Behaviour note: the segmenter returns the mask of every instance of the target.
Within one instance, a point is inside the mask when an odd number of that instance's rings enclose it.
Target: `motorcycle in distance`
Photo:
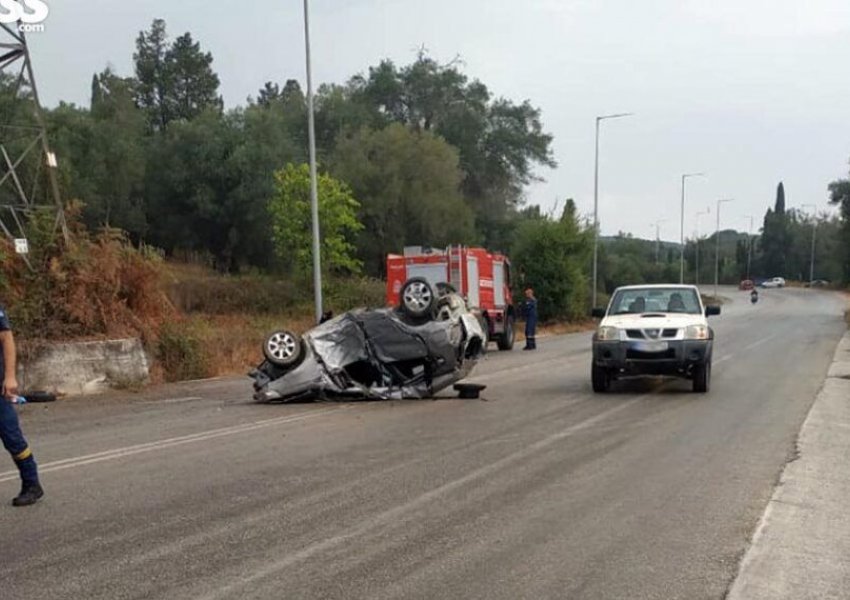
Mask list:
[[[750,295],[751,297],[751,302],[753,305],[757,303],[759,298],[758,290],[753,289]]]

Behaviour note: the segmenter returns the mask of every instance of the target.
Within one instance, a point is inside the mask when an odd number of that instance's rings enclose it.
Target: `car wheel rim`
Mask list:
[[[404,299],[405,305],[410,309],[418,312],[427,308],[430,304],[432,300],[431,292],[428,286],[422,282],[414,282],[407,287],[404,294]]]
[[[297,348],[297,344],[295,338],[291,335],[287,333],[276,333],[271,336],[267,344],[269,352],[273,357],[279,360],[289,360],[295,355]]]

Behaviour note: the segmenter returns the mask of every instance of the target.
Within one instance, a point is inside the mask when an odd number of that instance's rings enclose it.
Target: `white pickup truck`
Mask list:
[[[720,306],[704,306],[697,288],[691,285],[643,285],[622,287],[615,290],[607,309],[594,309],[593,315],[602,319],[593,338],[593,357],[591,378],[594,392],[606,392],[615,379],[655,375],[675,376],[692,380],[694,392],[706,393],[710,385],[714,331],[708,324],[706,317],[720,314]]]

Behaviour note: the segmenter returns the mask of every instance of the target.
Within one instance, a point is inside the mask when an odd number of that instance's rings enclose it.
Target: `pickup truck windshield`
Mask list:
[[[626,290],[620,290],[616,292],[611,304],[608,315],[627,314],[662,313],[701,314],[700,302],[695,290],[684,288],[635,288]]]

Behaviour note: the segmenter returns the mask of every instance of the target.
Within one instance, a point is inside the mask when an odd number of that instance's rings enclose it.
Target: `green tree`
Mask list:
[[[533,286],[538,300],[541,320],[566,318],[571,319],[587,316],[589,287],[584,271],[592,251],[592,231],[582,226],[577,216],[574,203],[568,202],[560,219],[543,218],[527,220],[519,226],[511,255],[519,286]]]
[[[108,67],[104,72],[95,76],[91,104],[91,114],[93,121],[93,142],[91,162],[87,165],[91,176],[95,179],[91,195],[86,197],[86,222],[124,229],[137,239],[146,232],[146,222],[143,192],[145,169],[144,137],[145,123],[144,114],[134,105],[135,80],[118,77]],[[84,172],[86,166],[80,165],[77,172]]]
[[[269,108],[273,104],[281,100],[281,91],[279,85],[270,81],[265,83],[263,88],[260,89],[256,103],[257,104],[265,108]],[[253,102],[249,97],[249,103]]]
[[[841,242],[838,251],[840,257],[845,282],[850,281],[850,179],[843,179],[832,182],[829,186],[830,202],[839,207],[842,222],[841,229]]]
[[[136,51],[133,56],[136,78],[138,82],[136,99],[138,106],[144,110],[148,116],[148,122],[151,130],[164,130],[171,118],[168,99],[172,89],[171,75],[167,65],[168,46],[165,20],[155,18],[149,31],[143,31],[139,33],[136,43]]]
[[[784,186],[781,181],[777,188],[775,205],[773,209],[769,208],[765,216],[760,241],[761,263],[765,276],[771,277],[778,276],[785,276],[787,267],[788,227],[788,217],[785,210],[785,195]]]
[[[427,132],[414,132],[396,123],[380,131],[364,129],[339,140],[331,162],[331,172],[349,183],[361,205],[359,214],[365,228],[357,244],[369,274],[384,273],[386,253],[401,251],[405,245],[423,244],[437,247],[475,241],[472,212],[464,202],[459,190],[461,175],[456,151],[439,138]]]
[[[182,250],[211,254],[220,270],[233,271],[238,268],[241,248],[251,234],[245,224],[249,210],[236,202],[234,192],[242,182],[240,173],[231,159],[242,140],[237,115],[222,116],[215,111],[188,122],[174,122],[163,135],[148,147],[147,168],[145,187],[150,227],[148,241],[169,251]]]
[[[458,150],[463,177],[461,190],[475,213],[477,226],[488,245],[503,245],[505,240],[499,239],[503,221],[512,217],[521,202],[523,188],[537,178],[534,173],[535,166],[556,166],[551,150],[552,136],[543,131],[539,110],[526,101],[519,105],[502,98],[493,99],[487,87],[477,80],[471,81],[453,64],[441,65],[422,52],[414,63],[398,70],[389,60],[371,69],[366,80],[355,79],[350,84],[358,91],[352,95],[367,101],[378,114],[418,131],[431,131],[442,137]]]
[[[149,128],[153,131],[163,131],[173,120],[192,120],[208,110],[222,110],[223,102],[218,93],[219,79],[212,69],[213,59],[211,53],[204,53],[188,32],[178,38],[169,46],[165,20],[155,19],[149,31],[141,31],[136,42],[136,51],[133,57],[137,82],[136,91],[136,103],[148,116]]]
[[[275,173],[275,194],[269,203],[275,247],[281,258],[291,261],[297,272],[303,275],[309,273],[312,265],[311,190],[309,166],[305,164],[297,165],[290,164]],[[356,273],[360,271],[362,265],[355,257],[355,249],[350,239],[364,227],[357,219],[356,214],[359,205],[348,186],[327,174],[321,174],[318,179],[319,215],[321,226],[321,256],[323,268],[330,271]]]
[[[170,113],[174,119],[190,120],[207,111],[222,111],[223,101],[218,92],[220,81],[218,76],[212,69],[213,58],[210,52],[202,52],[199,42],[194,42],[188,32],[176,39],[166,55],[166,66],[171,86],[171,93],[168,98]]]
[[[130,233],[133,239],[138,240],[146,231],[144,196],[145,153],[144,148],[145,116],[134,104],[135,80],[121,78],[108,69],[93,76],[91,110],[64,104],[46,113],[53,148],[60,157],[60,178],[67,197],[84,202],[83,221],[91,230],[106,226],[120,228]]]

